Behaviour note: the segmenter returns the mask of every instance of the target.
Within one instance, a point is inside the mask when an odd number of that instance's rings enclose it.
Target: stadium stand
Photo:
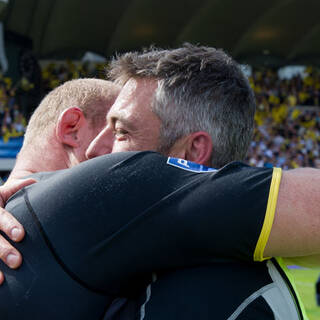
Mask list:
[[[289,80],[279,78],[277,72],[270,70],[254,70],[249,79],[257,98],[256,128],[254,137],[247,160],[251,165],[264,166],[276,165],[286,169],[305,166],[319,167],[320,131],[319,103],[320,89],[320,73],[309,66],[307,70],[307,76],[303,78],[298,75]],[[28,110],[33,110],[36,106],[30,104],[26,97],[35,84],[29,82],[27,78],[21,78],[16,84],[12,84],[12,78],[0,76],[0,136],[5,144],[12,138],[23,136],[29,115]],[[68,60],[62,63],[47,63],[42,65],[42,96],[60,84],[68,80],[84,77],[104,78],[104,64],[96,64],[92,66],[86,63],[75,63]]]
[[[309,66],[306,71],[307,75],[303,78],[298,75],[289,80],[279,78],[276,72],[270,70],[253,72],[250,78],[250,82],[255,93],[257,102],[257,110],[255,118],[256,124],[254,138],[252,142],[247,160],[251,165],[260,166],[277,166],[286,169],[307,166],[316,167],[320,167],[319,157],[320,147],[319,89],[320,85],[319,73]]]
[[[255,166],[277,166],[286,169],[305,166],[320,167],[320,114],[319,110],[320,84],[320,71],[308,66],[305,78],[298,75],[290,79],[281,79],[276,71],[270,69],[260,70],[254,70],[249,78],[252,87],[255,93],[257,102],[257,110],[255,118],[255,131],[247,159],[248,164]],[[24,76],[14,84],[11,78],[0,75],[0,158],[14,158],[19,150],[28,120],[32,110],[36,107],[34,100],[28,98],[35,85]],[[67,60],[60,62],[45,62],[41,64],[41,97],[62,83],[69,80],[84,77],[105,78],[105,65],[101,63],[90,64],[86,63],[78,63]],[[6,176],[8,172],[6,170],[1,176]]]

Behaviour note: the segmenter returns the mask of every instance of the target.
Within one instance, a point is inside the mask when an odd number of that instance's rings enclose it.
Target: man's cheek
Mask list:
[[[125,141],[114,141],[112,151],[112,153],[117,152],[134,151],[139,151],[144,150],[140,145],[135,143],[132,141],[127,140]]]
[[[117,152],[119,152],[130,151],[130,147],[126,143],[122,142],[114,142],[112,150],[112,153]]]

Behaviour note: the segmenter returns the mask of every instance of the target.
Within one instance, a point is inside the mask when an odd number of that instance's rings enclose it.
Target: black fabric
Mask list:
[[[157,280],[151,285],[150,292],[150,299],[145,305],[145,315],[144,320],[175,320],[182,319],[186,320],[199,319],[203,320],[216,319],[228,319],[244,300],[261,288],[267,285],[272,281],[268,274],[264,263],[250,264],[233,262],[235,263],[218,263],[209,266],[193,268],[187,268],[163,274],[158,274]],[[265,312],[266,308],[261,308],[259,302],[259,307],[250,307],[249,313],[253,319],[274,319],[273,317],[269,318],[269,312]],[[146,293],[141,293],[144,298]]]
[[[320,306],[320,277],[319,277],[316,284],[316,297],[317,305]]]
[[[258,320],[256,319],[263,320],[271,320],[275,319],[274,313],[273,312],[268,304],[264,299],[264,298],[260,296],[256,299],[241,313],[237,319],[238,320]]]
[[[234,261],[252,262],[254,249],[262,227],[273,169],[255,169],[239,163],[233,163],[216,172],[206,173],[196,173],[180,169],[167,164],[167,159],[153,152],[129,152],[109,155],[88,161],[71,169],[45,175],[37,175],[45,179],[19,192],[12,198],[7,207],[25,227],[27,232],[25,240],[17,247],[24,256],[23,267],[16,271],[9,270],[2,265],[7,281],[0,289],[0,313],[8,311],[6,319],[15,319],[32,311],[33,319],[56,319],[98,319],[115,296],[135,297],[150,280],[152,271],[163,272],[175,268]],[[42,304],[43,308],[32,308],[33,304]],[[55,312],[43,313],[50,308]]]
[[[106,296],[97,294],[88,290],[72,279],[55,259],[45,242],[40,231],[31,214],[27,209],[23,195],[10,201],[10,210],[15,213],[19,212],[18,218],[25,227],[27,233],[23,242],[17,245],[18,249],[22,252],[24,260],[22,266],[17,270],[8,269],[1,261],[1,268],[4,272],[6,279],[4,283],[0,288],[0,311],[1,319],[6,319],[11,320],[22,319],[89,319],[92,315],[92,319],[101,319],[106,309],[113,300]],[[88,317],[88,310],[90,310],[90,317]]]

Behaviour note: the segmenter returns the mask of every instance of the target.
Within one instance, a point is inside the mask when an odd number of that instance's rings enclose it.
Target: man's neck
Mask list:
[[[67,154],[64,149],[60,145],[53,143],[49,144],[50,147],[36,146],[27,146],[26,148],[22,148],[17,158],[16,164],[9,177],[7,180],[20,179],[35,173],[40,172],[54,171],[67,168],[70,166]]]

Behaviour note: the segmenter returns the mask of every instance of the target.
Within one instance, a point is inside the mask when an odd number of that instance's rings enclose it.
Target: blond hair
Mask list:
[[[54,90],[47,94],[33,114],[28,124],[25,136],[25,144],[36,141],[40,137],[46,136],[50,131],[55,126],[62,111],[70,107],[77,107],[81,109],[88,120],[91,126],[96,126],[105,121],[106,104],[107,105],[111,106],[119,93],[120,89],[119,87],[110,81],[98,79],[86,78],[68,81],[54,89]]]

